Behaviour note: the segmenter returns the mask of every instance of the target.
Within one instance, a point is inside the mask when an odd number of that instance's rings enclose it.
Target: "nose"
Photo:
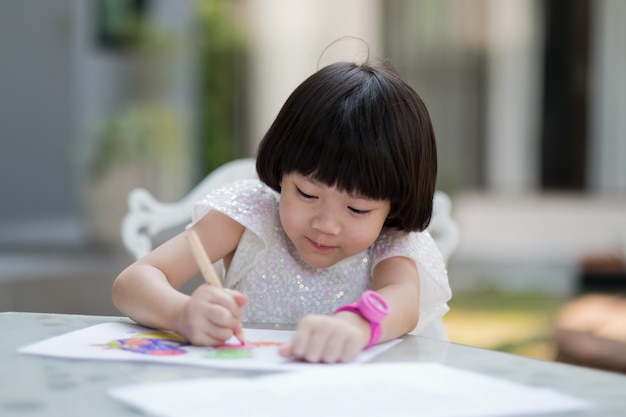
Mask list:
[[[320,232],[325,234],[336,235],[340,233],[341,229],[341,223],[334,209],[328,208],[324,208],[317,211],[312,219],[312,227],[316,230]]]

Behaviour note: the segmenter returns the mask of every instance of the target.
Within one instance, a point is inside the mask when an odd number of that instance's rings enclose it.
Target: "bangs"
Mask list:
[[[311,135],[298,140],[300,144],[293,156],[285,159],[282,172],[288,173],[295,171],[312,178],[328,186],[333,186],[352,195],[371,199],[396,201],[399,197],[395,187],[402,183],[387,146],[389,142],[385,138],[383,132],[377,131],[375,125],[371,122],[371,115],[364,117],[338,113],[327,117],[335,119],[327,123],[318,123],[315,130],[303,129]],[[358,126],[353,125],[353,120],[361,121]],[[384,126],[381,122],[378,126]]]

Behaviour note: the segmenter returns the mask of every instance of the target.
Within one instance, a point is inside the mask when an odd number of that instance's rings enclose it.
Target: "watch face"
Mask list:
[[[359,301],[359,308],[362,314],[369,320],[373,322],[379,323],[389,314],[389,307],[383,298],[376,292],[370,290],[365,292],[364,292]]]
[[[386,305],[383,305],[380,300],[379,300],[376,298],[371,298],[370,300],[372,304],[376,309],[385,311],[384,310],[386,309]]]

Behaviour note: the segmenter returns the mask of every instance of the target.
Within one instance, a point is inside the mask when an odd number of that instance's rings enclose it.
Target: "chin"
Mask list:
[[[336,264],[337,262],[316,263],[312,263],[304,261],[312,267],[317,268],[321,268],[321,269],[330,267]]]
[[[305,263],[314,268],[326,268],[330,267],[334,265],[339,261],[335,259],[316,259],[315,257],[307,256],[302,256],[301,254],[301,257]]]

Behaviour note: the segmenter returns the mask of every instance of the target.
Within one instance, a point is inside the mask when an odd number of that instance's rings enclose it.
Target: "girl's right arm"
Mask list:
[[[120,311],[140,324],[150,327],[175,331],[194,344],[205,345],[219,344],[228,339],[240,326],[240,318],[247,300],[246,296],[234,290],[223,290],[204,283],[189,296],[176,290],[200,272],[187,242],[188,231],[184,231],[160,246],[122,271],[113,284],[113,302]],[[218,211],[210,211],[199,221],[193,227],[197,232],[210,259],[215,261],[233,254],[244,230],[243,226]]]

